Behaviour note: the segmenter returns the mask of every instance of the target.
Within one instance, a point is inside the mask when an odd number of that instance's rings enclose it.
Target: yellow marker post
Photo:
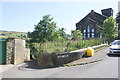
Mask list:
[[[94,54],[94,49],[93,49],[90,47],[88,47],[87,50],[87,56],[93,56]]]

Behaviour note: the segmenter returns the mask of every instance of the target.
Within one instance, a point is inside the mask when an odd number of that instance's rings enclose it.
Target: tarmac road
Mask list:
[[[98,53],[105,54],[106,58],[101,61],[89,64],[83,65],[73,66],[69,67],[65,67],[49,68],[45,69],[32,67],[30,68],[26,68],[20,69],[20,66],[19,65],[15,66],[12,68],[3,72],[2,75],[3,78],[118,78],[118,58],[120,58],[120,55],[108,55],[109,48],[107,48],[97,52]]]

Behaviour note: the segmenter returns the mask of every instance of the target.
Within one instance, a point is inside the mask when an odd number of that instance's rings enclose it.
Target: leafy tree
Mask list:
[[[72,39],[76,40],[82,38],[82,34],[80,30],[72,30],[72,35],[71,33]]]
[[[54,37],[53,35],[54,39],[54,40],[58,40],[58,41],[66,39],[68,39],[67,34],[65,32],[66,29],[64,28],[58,28],[60,29],[56,29],[55,33],[54,31]]]
[[[58,30],[62,33],[59,34],[63,37],[64,37],[66,33],[65,32],[65,28],[61,28]]]
[[[61,35],[62,32],[60,30],[56,30],[54,33],[54,40],[62,40],[63,37]]]
[[[27,38],[28,40],[27,35],[21,35],[23,34],[19,35],[16,35],[16,37],[22,39],[27,40]]]
[[[117,13],[117,18],[119,18],[120,20],[120,12]]]
[[[44,18],[41,20],[40,21],[37,25],[36,24],[33,32],[28,32],[28,36],[31,40],[31,42],[36,42],[40,44],[40,47],[41,51],[40,49],[41,53],[43,50],[42,49],[42,45],[41,47],[42,43],[49,41],[54,40],[54,34],[56,26],[56,23],[52,21],[53,19],[50,15],[46,15],[42,17]]]
[[[103,36],[107,38],[109,43],[110,43],[113,38],[116,37],[117,37],[118,31],[118,26],[115,19],[114,20],[112,16],[108,18],[104,21],[103,26]]]

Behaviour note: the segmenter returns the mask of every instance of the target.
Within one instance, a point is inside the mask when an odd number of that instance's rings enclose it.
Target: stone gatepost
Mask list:
[[[8,38],[7,44],[6,48],[7,46],[6,55],[6,64],[14,64],[14,47],[15,43],[14,38]]]
[[[25,45],[25,43],[26,45],[25,40],[12,38],[8,38],[7,45],[6,58],[6,64],[14,64],[14,65],[22,63],[25,61],[31,60],[30,59],[30,49],[26,49]]]

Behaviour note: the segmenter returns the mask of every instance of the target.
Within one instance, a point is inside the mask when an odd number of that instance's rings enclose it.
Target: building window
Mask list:
[[[102,33],[100,33],[100,38],[102,38]]]
[[[85,28],[83,32],[86,33],[86,32]]]
[[[92,29],[92,32],[94,32],[94,29]]]
[[[90,26],[88,26],[88,32],[90,32]]]
[[[88,33],[88,38],[90,38],[90,33]]]
[[[92,38],[94,38],[94,33],[92,33]]]
[[[91,30],[92,34],[91,35],[93,39],[94,37],[94,28]]]
[[[87,38],[90,38],[90,26],[88,26],[87,31]]]
[[[86,37],[86,29],[84,29],[83,32],[84,40]]]
[[[86,37],[86,33],[84,33],[84,40]]]

